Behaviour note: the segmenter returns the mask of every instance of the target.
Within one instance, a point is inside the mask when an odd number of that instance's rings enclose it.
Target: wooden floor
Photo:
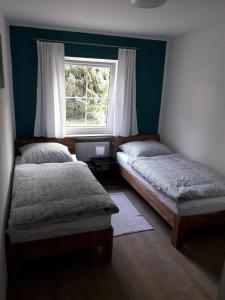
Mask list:
[[[153,231],[132,234],[114,238],[114,247],[112,264],[103,265],[100,261],[100,255],[96,250],[82,253],[32,261],[25,264],[19,273],[15,282],[8,285],[8,300],[44,300],[48,299],[61,300],[97,300],[116,300],[124,299],[151,300],[197,300],[216,299],[218,284],[222,270],[222,266],[225,259],[225,225],[218,226],[196,232],[189,235],[184,250],[180,253],[170,243],[170,228],[149,206],[136,192],[125,183],[105,187],[110,192],[124,192],[137,208],[154,227]]]

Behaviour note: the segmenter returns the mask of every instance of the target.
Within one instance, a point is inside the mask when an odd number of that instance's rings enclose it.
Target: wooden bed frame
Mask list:
[[[7,261],[9,273],[13,274],[15,268],[22,260],[27,259],[38,257],[42,257],[62,253],[66,253],[89,248],[102,247],[102,254],[103,262],[110,262],[112,257],[113,235],[113,229],[114,228],[110,227],[105,229],[83,233],[65,236],[19,243],[11,243],[9,237],[6,233],[6,241]],[[31,139],[19,139],[15,141],[15,150],[16,156],[19,152],[18,149],[22,146],[28,144],[36,142],[57,142],[63,144],[67,146],[71,154],[75,154],[75,139],[73,138],[54,139],[46,138],[33,138]]]
[[[122,165],[118,164],[118,171],[125,180],[146,200],[171,226],[172,230],[171,243],[177,248],[182,248],[184,244],[185,236],[187,232],[196,228],[218,223],[225,222],[225,211],[196,215],[186,216],[179,216],[175,213],[163,203],[162,203],[156,195],[151,191],[139,180],[133,175],[125,169]],[[115,137],[113,142],[115,149],[121,144],[131,141],[138,140],[148,140],[150,139],[160,141],[160,135],[136,135],[138,136],[120,137]]]

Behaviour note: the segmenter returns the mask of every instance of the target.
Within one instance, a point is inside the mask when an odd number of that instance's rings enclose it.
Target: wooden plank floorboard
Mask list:
[[[20,271],[15,282],[8,285],[8,300],[47,300],[51,299],[58,300],[112,300],[119,299],[138,300],[211,300],[216,299],[219,280],[225,258],[225,226],[221,225],[191,233],[187,238],[184,250],[178,251],[170,243],[171,229],[160,216],[131,188],[123,182],[119,185],[105,187],[110,192],[124,192],[146,219],[154,226],[154,230],[122,236],[114,238],[114,244],[112,264],[102,264],[97,250],[88,251],[27,262]]]

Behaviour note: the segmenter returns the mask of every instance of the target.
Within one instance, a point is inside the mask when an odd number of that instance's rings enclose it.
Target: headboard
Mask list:
[[[137,135],[125,137],[120,136],[114,137],[112,138],[113,146],[115,153],[118,149],[118,146],[125,143],[132,141],[136,141],[153,140],[160,141],[160,137],[157,133],[156,135]]]
[[[36,138],[25,139],[27,138],[21,139],[16,139],[15,142],[15,154],[17,155],[19,154],[19,150],[18,149],[23,146],[32,143],[39,143],[50,142],[54,142],[62,144],[68,147],[68,149],[71,154],[75,154],[75,138],[70,137],[60,138],[54,138],[34,137]]]

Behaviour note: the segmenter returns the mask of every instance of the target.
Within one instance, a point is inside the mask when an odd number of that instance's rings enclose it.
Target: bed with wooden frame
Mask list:
[[[105,229],[69,235],[64,236],[26,242],[18,243],[12,243],[9,238],[8,234],[6,234],[6,241],[7,261],[9,272],[13,272],[17,264],[21,261],[27,259],[52,255],[63,253],[73,252],[77,250],[81,250],[90,248],[101,247],[102,249],[102,254],[103,262],[110,262],[112,257],[113,235],[113,230],[112,226]],[[37,142],[55,142],[60,143],[68,147],[71,154],[75,154],[75,138],[65,138],[61,139],[51,138],[33,138],[31,139],[19,139],[15,141],[15,154],[18,155],[19,151],[18,152],[19,147],[32,143]]]
[[[225,210],[216,212],[196,215],[184,216],[180,216],[176,214],[167,206],[151,191],[139,180],[131,173],[127,170],[119,163],[117,166],[118,171],[123,178],[146,200],[165,220],[172,228],[171,243],[177,248],[181,248],[184,244],[185,236],[189,231],[194,229],[198,227],[202,227],[223,222],[225,222]],[[118,150],[118,146],[124,143],[131,141],[153,140],[160,141],[160,135],[136,135],[138,136],[120,137],[113,137],[113,145],[116,152]]]

